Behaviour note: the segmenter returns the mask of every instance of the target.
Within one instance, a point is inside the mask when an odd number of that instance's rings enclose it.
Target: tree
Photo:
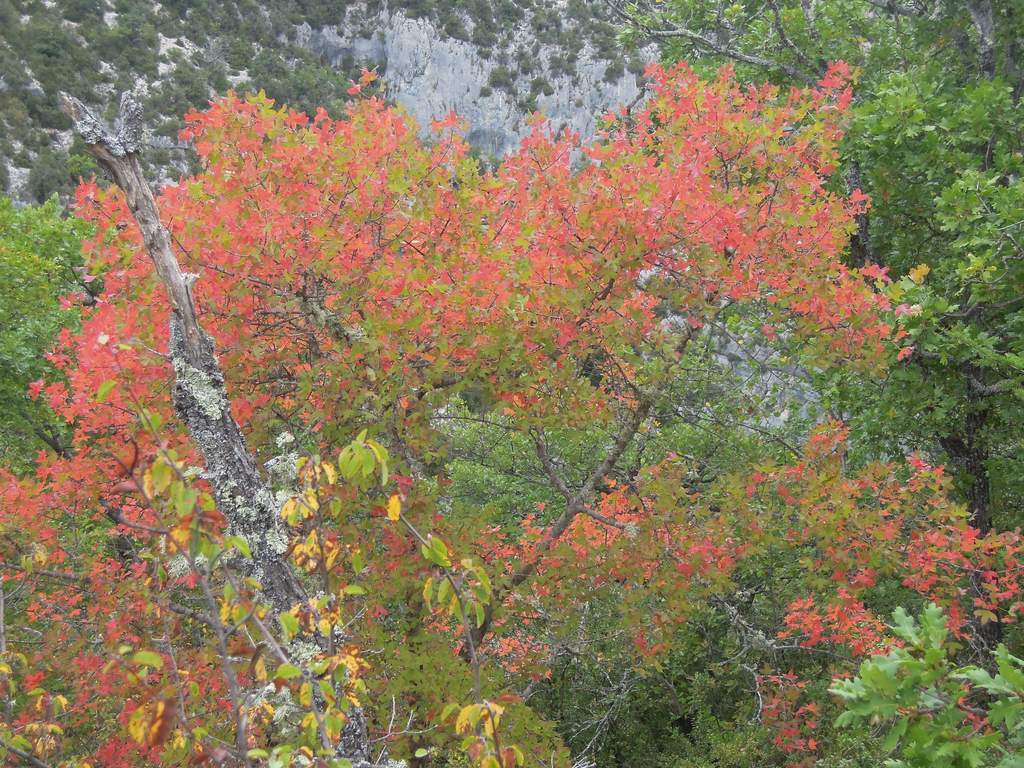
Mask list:
[[[845,376],[822,385],[829,404],[849,416],[873,452],[899,457],[909,446],[946,461],[956,471],[959,489],[980,528],[1013,527],[1020,517],[1020,315],[1021,255],[1019,225],[1022,73],[1019,66],[1022,17],[1018,2],[972,0],[962,3],[861,0],[854,2],[749,1],[729,4],[676,0],[664,4],[640,3],[618,9],[636,34],[665,40],[670,61],[683,56],[712,68],[724,60],[736,62],[745,76],[799,85],[819,77],[830,59],[842,58],[860,69],[855,117],[842,152],[848,185],[861,188],[871,197],[870,213],[860,220],[850,253],[853,263],[877,263],[896,279],[890,296],[901,309],[899,323],[907,333],[891,375],[881,387]]]
[[[851,95],[845,67],[837,65],[816,86],[798,91],[739,85],[727,69],[708,82],[686,67],[653,71],[653,97],[641,110],[617,116],[601,140],[584,147],[541,126],[494,173],[481,173],[449,119],[434,125],[436,141],[422,144],[410,119],[373,97],[361,99],[339,120],[276,108],[266,97],[228,97],[186,119],[204,171],[152,196],[138,167],[139,111],[131,96],[123,101],[120,132],[113,133],[72,100],[75,124],[119,189],[80,186],[77,211],[97,228],[85,244],[89,274],[102,275],[103,294],[51,356],[64,378],[46,385],[47,402],[74,428],[69,456],[44,456],[31,478],[5,480],[2,510],[4,663],[0,675],[8,700],[0,741],[13,757],[34,764],[338,765],[368,756],[358,700],[375,741],[398,755],[439,764],[455,744],[485,768],[569,763],[557,726],[529,705],[575,637],[600,638],[624,669],[651,672],[700,634],[701,616],[718,623],[723,644],[749,656],[753,671],[714,650],[717,665],[755,685],[743,706],[763,700],[762,717],[776,727],[766,755],[818,749],[790,735],[813,702],[791,709],[767,688],[802,679],[777,668],[790,661],[828,685],[813,651],[827,644],[850,649],[842,665],[872,649],[860,635],[881,626],[868,602],[921,594],[944,604],[965,635],[975,608],[1003,621],[1018,611],[1019,541],[1011,535],[979,537],[946,498],[943,472],[930,466],[845,468],[843,428],[823,425],[800,447],[783,440],[753,444],[741,463],[711,468],[682,453],[680,434],[713,418],[731,435],[760,435],[749,391],[714,394],[733,375],[718,352],[721,338],[753,339],[809,366],[877,370],[892,332],[889,301],[867,279],[885,279],[876,269],[850,270],[840,260],[864,198],[839,194],[828,185]],[[503,439],[518,478],[539,488],[533,506],[479,503],[455,481],[472,436]],[[486,447],[469,460],[474,470],[503,456]],[[370,90],[367,72],[351,93]]]
[[[82,269],[80,243],[90,230],[79,220],[62,218],[56,200],[39,207],[17,208],[8,198],[0,198],[0,281],[4,286],[0,307],[0,405],[5,415],[0,432],[0,464],[19,473],[29,469],[37,451],[48,448],[59,453],[66,451],[66,432],[40,396],[44,378],[56,379],[56,371],[46,355],[62,328],[75,326],[76,312],[73,305],[61,296],[75,294],[90,300],[93,278]]]

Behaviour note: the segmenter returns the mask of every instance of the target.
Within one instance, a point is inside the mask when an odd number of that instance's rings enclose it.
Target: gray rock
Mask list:
[[[473,43],[445,36],[427,19],[409,19],[401,12],[384,12],[368,23],[375,31],[371,38],[348,32],[341,25],[315,29],[304,23],[297,28],[296,42],[336,66],[351,62],[377,67],[385,80],[388,96],[404,107],[426,133],[431,122],[453,111],[469,122],[468,141],[486,155],[501,156],[514,149],[529,132],[528,114],[521,104],[530,93],[532,78],[541,76],[550,84],[550,93],[536,95],[537,108],[557,128],[566,128],[586,138],[592,136],[603,113],[636,99],[641,87],[637,77],[628,71],[609,82],[604,78],[609,62],[600,59],[589,44],[584,44],[571,75],[552,73],[551,58],[566,52],[543,45],[534,58],[537,69],[529,75],[513,74],[513,89],[488,88],[492,72],[500,64],[493,58],[485,58]],[[528,17],[507,34],[513,45],[533,43]],[[644,58],[652,60],[655,52],[649,49]]]

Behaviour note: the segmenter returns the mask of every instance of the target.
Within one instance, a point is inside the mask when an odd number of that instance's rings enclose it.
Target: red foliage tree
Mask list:
[[[880,368],[891,336],[884,299],[839,260],[864,199],[838,195],[828,187],[850,91],[844,67],[835,66],[817,88],[787,92],[736,83],[728,70],[706,83],[687,68],[652,72],[652,96],[640,111],[610,117],[608,132],[590,146],[540,125],[494,173],[482,173],[449,119],[425,145],[408,117],[372,97],[355,102],[341,120],[276,108],[266,99],[229,96],[186,120],[204,170],[162,190],[157,200],[175,257],[198,281],[184,277],[202,329],[210,335],[230,400],[183,362],[170,336],[172,309],[125,196],[90,182],[79,187],[76,212],[98,226],[86,249],[90,272],[103,281],[103,295],[50,356],[66,376],[39,392],[76,428],[73,457],[41,456],[35,478],[5,477],[1,522],[4,590],[23,604],[9,633],[1,684],[18,691],[1,733],[13,755],[47,764],[129,765],[194,762],[288,765],[302,757],[335,760],[349,698],[371,702],[403,664],[430,664],[451,683],[409,692],[402,702],[420,721],[452,719],[470,754],[487,766],[536,760],[543,726],[523,737],[526,706],[508,694],[517,675],[545,676],[544,605],[566,613],[592,595],[617,592],[622,622],[644,621],[632,640],[638,658],[656,658],[697,604],[718,606],[742,623],[730,600],[740,571],[770,551],[791,551],[809,571],[771,641],[811,647],[830,642],[862,655],[880,644],[881,625],[863,601],[883,575],[962,609],[956,620],[965,632],[974,607],[1003,619],[1017,612],[1017,539],[980,540],[944,501],[940,471],[920,465],[908,476],[879,465],[850,478],[841,471],[839,439],[818,433],[797,463],[766,466],[708,496],[687,490],[685,460],[666,452],[630,476],[621,468],[641,437],[653,434],[685,377],[693,346],[733,317],[765,342],[797,343],[814,363]],[[558,503],[503,528],[484,516],[469,523],[444,514],[446,433],[438,417],[471,399],[477,412],[534,447],[534,463]],[[245,513],[203,460],[195,425],[172,402],[172,382],[208,422],[234,416],[260,465],[277,519],[259,523],[281,540],[262,550],[244,536]],[[259,585],[263,556],[289,560],[301,597],[279,605]],[[554,452],[558,436],[596,430],[609,435],[588,465],[569,468]],[[964,571],[981,568],[980,594],[964,605]],[[531,746],[524,755],[502,737],[504,720]],[[387,739],[402,736],[379,721],[371,727]],[[386,649],[368,662],[358,649]]]

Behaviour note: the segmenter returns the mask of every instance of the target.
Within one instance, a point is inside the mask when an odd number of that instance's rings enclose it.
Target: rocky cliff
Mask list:
[[[655,52],[624,52],[617,42],[604,0],[359,0],[166,0],[162,4],[145,0],[0,0],[0,188],[23,202],[69,193],[76,178],[93,170],[83,150],[75,144],[56,103],[58,91],[65,90],[103,111],[116,93],[140,79],[148,85],[147,123],[155,128],[151,165],[180,172],[189,168],[189,156],[174,145],[182,114],[232,87],[241,92],[263,90],[278,101],[309,110],[322,105],[335,114],[342,109],[349,80],[364,66],[376,69],[386,84],[386,96],[403,105],[422,126],[453,110],[470,123],[469,141],[485,156],[498,157],[515,147],[528,130],[527,117],[538,110],[559,126],[589,137],[602,113],[637,97],[642,68]]]
[[[563,50],[554,45],[537,45],[530,37],[530,18],[525,18],[509,36],[509,49],[530,52],[530,67],[516,70],[504,63],[512,59],[507,50],[496,59],[491,52],[483,53],[473,42],[443,35],[429,19],[413,19],[400,12],[380,14],[369,37],[355,34],[341,25],[315,29],[304,23],[297,30],[296,42],[333,66],[342,67],[352,61],[376,67],[384,73],[388,96],[406,108],[422,126],[453,111],[469,122],[468,141],[485,155],[500,156],[515,148],[529,129],[527,117],[537,110],[559,128],[565,127],[585,137],[594,134],[596,120],[610,109],[636,99],[640,86],[638,73],[624,70],[615,60],[604,59],[585,39],[568,72],[561,67]]]

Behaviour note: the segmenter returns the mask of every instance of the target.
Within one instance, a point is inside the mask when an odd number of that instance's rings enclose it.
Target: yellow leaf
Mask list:
[[[429,611],[431,604],[433,592],[433,577],[427,577],[423,589],[423,599]]]
[[[909,272],[909,276],[912,281],[917,284],[921,284],[930,271],[930,267],[926,264],[922,263],[913,268]]]
[[[314,511],[318,510],[320,505],[318,497],[314,489],[309,489],[305,492],[304,499],[305,504],[310,510]],[[309,516],[307,514],[303,516]]]
[[[470,729],[479,719],[478,707],[475,705],[469,705],[461,709],[456,719],[455,731],[460,734],[464,733]],[[472,719],[473,715],[476,715],[476,720]]]
[[[281,514],[282,518],[287,520],[291,518],[295,511],[297,504],[296,500],[293,498],[289,498],[282,507]]]
[[[399,496],[396,494],[390,497],[387,507],[387,516],[389,520],[396,522],[400,519],[401,509],[401,502]]]
[[[341,553],[341,551],[335,547],[330,549],[325,559],[325,566],[328,571],[332,570],[334,565],[336,562],[338,557]]]
[[[147,717],[145,709],[140,707],[133,712],[128,725],[129,734],[138,744],[145,744],[147,725]]]

